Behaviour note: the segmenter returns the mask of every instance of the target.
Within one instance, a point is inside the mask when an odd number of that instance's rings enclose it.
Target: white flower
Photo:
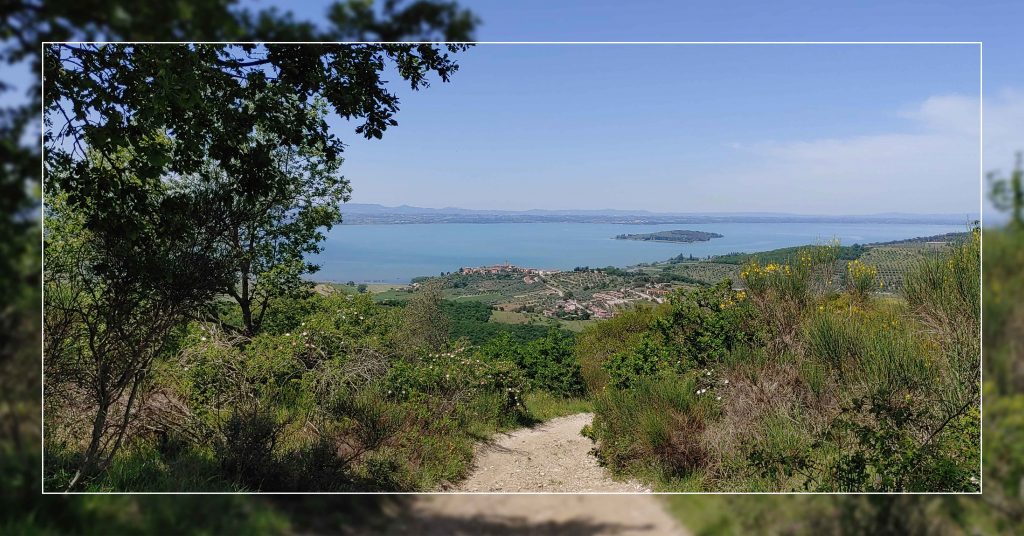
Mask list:
[[[290,336],[290,332],[286,332],[285,334],[286,338],[288,336]]]
[[[302,334],[302,336],[307,336],[308,332],[305,332],[305,330]]]
[[[727,379],[725,379],[724,382],[724,384],[727,384],[725,385],[729,384],[729,380]]]
[[[201,336],[201,341],[206,341],[207,339],[204,335],[202,338]]]
[[[721,396],[717,396],[719,397],[716,397],[716,400],[720,401],[721,400]]]

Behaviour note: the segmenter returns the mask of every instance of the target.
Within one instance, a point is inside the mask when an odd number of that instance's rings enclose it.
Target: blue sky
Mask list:
[[[646,52],[612,65],[621,71],[633,68],[644,73],[632,79],[678,89],[643,96],[657,112],[648,124],[627,111],[637,105],[609,106],[588,119],[606,121],[594,128],[574,128],[567,140],[551,132],[554,114],[532,119],[546,128],[533,130],[534,138],[517,144],[521,151],[485,143],[506,138],[465,126],[465,136],[458,135],[461,116],[446,101],[461,99],[469,111],[493,95],[469,94],[479,76],[528,84],[545,76],[604,77],[587,69],[597,59],[548,68],[546,62],[508,74],[501,68],[505,53],[490,53],[479,47],[463,59],[464,69],[449,88],[439,86],[405,100],[398,128],[377,145],[352,141],[346,173],[353,179],[356,201],[506,208],[600,206],[693,210],[768,210],[830,213],[855,204],[861,213],[894,210],[921,212],[961,211],[977,204],[977,133],[969,131],[978,116],[970,99],[977,99],[977,57],[969,46],[954,51],[947,47],[866,49],[862,48],[744,49],[715,68],[720,56],[733,56],[736,51],[687,51],[667,62],[661,52]],[[1014,151],[1024,144],[1024,69],[1018,68],[1024,49],[1017,36],[1024,7],[1011,1],[762,2],[708,1],[704,2],[500,1],[465,1],[484,21],[477,34],[480,40],[708,40],[985,41],[986,169],[1008,169]],[[577,110],[616,102],[600,98],[601,86],[591,85],[586,93],[555,112],[571,118]],[[455,140],[461,161],[430,169],[423,164]],[[449,122],[429,136],[418,135],[420,120],[440,111],[449,113]],[[511,106],[484,114],[490,120],[511,118],[516,125],[531,124]],[[539,200],[516,191],[509,183],[554,192],[553,199]],[[411,161],[387,160],[390,147],[410,148]],[[314,18],[322,9],[313,2],[300,5],[297,13]],[[636,194],[645,187],[663,193],[653,198]],[[480,168],[497,159],[488,178],[481,177]],[[493,87],[493,94],[511,93],[510,87]],[[697,72],[705,85],[694,85]]]
[[[350,137],[345,169],[354,186],[354,202],[503,209],[607,208],[694,212],[763,211],[811,213],[976,212],[978,204],[978,46],[675,45],[480,45],[463,54],[454,80],[417,93],[403,90],[399,126],[377,142]],[[339,121],[338,132],[351,129]]]
[[[404,97],[399,126],[379,141],[364,143],[345,129],[338,132],[350,143],[346,173],[354,182],[355,201],[506,208],[610,206],[662,210],[774,210],[823,213],[856,203],[862,212],[897,210],[920,212],[963,211],[977,203],[959,192],[972,150],[968,143],[977,59],[971,47],[910,47],[635,49],[530,48],[486,49],[481,45],[462,57],[463,68],[452,83]],[[1011,1],[702,2],[491,0],[462,2],[484,19],[477,36],[481,40],[977,40],[985,41],[985,168],[1008,170],[1014,151],[1024,147],[1024,45],[1019,38],[1022,3]],[[291,8],[300,18],[319,18],[327,1],[287,2],[248,0],[249,5]],[[537,187],[553,193],[538,197]],[[646,187],[654,192],[636,197]]]

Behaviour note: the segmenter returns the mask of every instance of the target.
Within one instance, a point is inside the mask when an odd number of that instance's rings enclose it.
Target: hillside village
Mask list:
[[[634,303],[643,302],[661,303],[679,284],[660,281],[645,274],[612,268],[577,267],[573,270],[552,270],[518,266],[507,263],[475,267],[465,267],[441,277],[446,287],[445,294],[448,299],[476,301],[486,303],[499,311],[541,316],[562,320],[591,320],[611,318],[620,310]],[[403,291],[399,290],[382,295],[382,299],[401,299]],[[413,283],[406,292],[415,292],[421,283]]]

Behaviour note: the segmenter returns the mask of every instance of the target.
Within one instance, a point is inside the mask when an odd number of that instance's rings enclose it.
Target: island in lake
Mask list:
[[[662,241],[687,243],[708,241],[714,238],[721,238],[724,236],[717,233],[700,231],[686,230],[669,230],[650,233],[628,234],[621,234],[616,236],[615,239],[628,240],[653,241]]]

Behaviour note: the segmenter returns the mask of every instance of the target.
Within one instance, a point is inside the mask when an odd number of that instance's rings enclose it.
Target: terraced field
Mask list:
[[[868,249],[860,259],[863,263],[877,268],[879,278],[883,284],[883,289],[891,291],[897,291],[902,287],[904,274],[923,259],[936,254],[949,247],[949,243],[923,242],[894,245],[876,246]]]
[[[739,265],[704,261],[685,261],[660,264],[638,268],[642,273],[669,278],[682,283],[711,285],[728,278],[738,282]]]

